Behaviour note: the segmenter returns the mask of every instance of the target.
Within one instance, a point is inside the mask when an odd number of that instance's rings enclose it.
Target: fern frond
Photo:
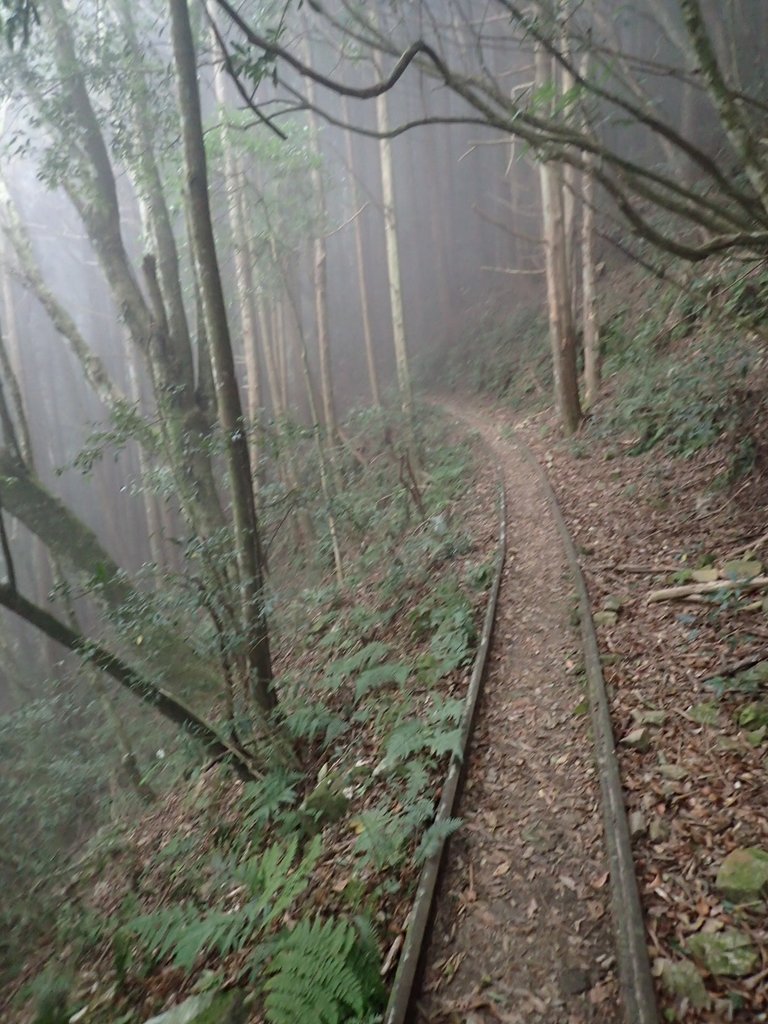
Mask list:
[[[269,1024],[295,1024],[299,1021],[311,1021],[320,1024],[341,1024],[351,1018],[358,1020],[374,1007],[380,996],[379,991],[367,991],[371,976],[365,968],[370,966],[365,944],[352,924],[342,920],[312,920],[304,918],[284,939],[270,965],[265,988],[265,1009]]]
[[[322,688],[336,690],[346,678],[353,674],[381,663],[392,648],[392,644],[375,641],[369,643],[353,654],[341,659],[337,659],[329,665],[321,683]]]
[[[240,868],[238,874],[248,886],[264,919],[265,927],[283,916],[305,891],[322,849],[322,840],[319,835],[314,837],[303,857],[294,865],[298,850],[299,839],[297,835],[286,843],[275,843],[262,854],[256,857]]]
[[[227,911],[218,909],[202,912],[187,906],[175,906],[133,919],[125,926],[151,954],[153,962],[158,963],[172,958],[175,965],[189,973],[201,954],[213,950],[224,956],[242,948],[267,930],[273,922],[280,919],[298,900],[305,890],[321,851],[321,840],[318,835],[297,864],[298,838],[286,844],[276,843],[260,855],[252,858],[238,869],[236,876],[250,888],[252,896],[242,907]]]
[[[430,781],[430,776],[423,761],[416,759],[408,763],[405,768],[405,783],[404,802],[407,804],[413,803],[428,785]]]
[[[244,810],[242,829],[249,833],[259,830],[285,806],[293,804],[297,799],[296,786],[300,776],[294,772],[288,772],[282,769],[275,769],[266,774],[264,778],[256,782],[247,783],[244,787],[242,799]]]
[[[360,814],[358,820],[360,831],[354,847],[354,851],[378,870],[396,865],[401,861],[404,853],[404,847],[407,837],[399,827],[398,817],[387,806],[378,806]]]
[[[426,830],[415,855],[415,863],[420,863],[428,859],[437,853],[446,839],[460,828],[463,823],[461,819],[455,818],[450,818],[444,821],[434,823]]]
[[[173,953],[179,939],[196,918],[195,910],[183,904],[161,909],[152,913],[142,915],[129,921],[124,929],[133,935],[147,952],[152,963],[159,963],[169,958]]]

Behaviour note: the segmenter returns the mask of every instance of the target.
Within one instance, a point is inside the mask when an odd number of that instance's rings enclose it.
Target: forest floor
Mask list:
[[[647,602],[652,590],[728,573],[730,560],[759,556],[766,544],[764,479],[759,467],[729,490],[716,488],[727,472],[729,452],[724,444],[687,461],[654,453],[634,458],[625,444],[586,438],[559,442],[549,412],[518,423],[512,413],[477,401],[448,408],[486,438],[506,477],[511,551],[503,583],[489,673],[459,811],[467,825],[451,844],[419,1006],[423,1022],[606,1022],[619,1020],[597,785],[580,676],[579,644],[572,622],[574,605],[560,542],[538,483],[511,440],[512,425],[534,447],[553,484],[580,553],[596,620],[632,834],[634,855],[660,1006],[666,1019],[681,1022],[768,1021],[768,942],[763,905],[724,893],[717,874],[727,856],[738,850],[768,850],[768,793],[765,782],[767,704],[759,699],[768,652],[765,604],[745,589],[693,596],[694,602]]]
[[[150,809],[118,816],[60,863],[51,877],[47,917],[30,897],[29,916],[39,929],[15,953],[15,970],[0,988],[0,1020],[20,1024],[132,1024],[177,1011],[176,1024],[209,998],[231,999],[232,1018],[285,1023],[335,1019],[315,991],[325,992],[346,969],[334,961],[329,940],[300,958],[311,969],[306,987],[297,968],[288,980],[294,994],[288,1010],[267,1006],[267,964],[279,962],[279,943],[301,933],[301,921],[354,922],[361,982],[355,1019],[369,1019],[382,1005],[397,962],[423,861],[435,840],[434,805],[452,752],[459,750],[461,719],[498,545],[497,479],[483,448],[467,444],[465,428],[453,432],[439,415],[421,422],[428,469],[417,501],[398,478],[402,466],[390,457],[391,441],[370,430],[369,472],[358,482],[359,520],[372,511],[377,527],[350,535],[344,587],[330,580],[328,563],[279,575],[281,604],[271,620],[283,726],[295,745],[298,765],[267,764],[262,777],[243,784],[226,766],[180,750],[177,780]],[[204,1007],[205,1020],[225,1021],[219,1009]],[[338,1019],[348,1019],[349,1002],[338,1001]]]

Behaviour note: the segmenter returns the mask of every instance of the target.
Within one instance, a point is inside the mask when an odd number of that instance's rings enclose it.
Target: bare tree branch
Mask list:
[[[95,642],[72,629],[45,610],[24,598],[15,588],[15,583],[0,585],[0,604],[17,615],[71,652],[79,655],[106,673],[141,701],[154,709],[201,742],[214,757],[231,759],[234,769],[242,779],[253,779],[256,772],[244,752],[222,738],[211,725],[171,694],[142,676],[120,659]]]

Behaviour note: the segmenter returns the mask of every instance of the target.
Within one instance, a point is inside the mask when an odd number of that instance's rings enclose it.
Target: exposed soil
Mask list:
[[[478,715],[459,812],[466,824],[450,846],[417,1010],[420,1019],[429,1023],[502,1021],[511,1024],[611,1024],[621,1019],[610,919],[608,874],[603,844],[598,781],[593,759],[574,612],[575,599],[560,539],[538,480],[510,440],[504,438],[495,414],[447,405],[447,409],[485,438],[499,462],[507,487],[509,548],[483,699]]]

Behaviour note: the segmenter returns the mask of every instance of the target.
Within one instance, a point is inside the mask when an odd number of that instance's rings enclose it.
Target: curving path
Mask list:
[[[415,1019],[428,1024],[481,1024],[501,1021],[510,1024],[618,1024],[623,1020],[611,923],[610,888],[601,817],[599,781],[594,759],[573,582],[541,480],[501,427],[481,412],[444,403],[447,412],[483,436],[497,458],[506,481],[508,549],[484,694],[478,714],[458,813],[466,823],[449,848],[420,990],[415,996]]]

